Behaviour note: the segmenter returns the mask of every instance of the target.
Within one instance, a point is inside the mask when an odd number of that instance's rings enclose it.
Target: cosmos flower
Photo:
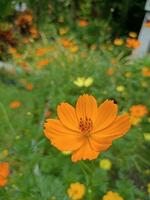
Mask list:
[[[37,56],[41,56],[45,55],[48,51],[48,48],[40,48],[36,49],[36,52],[35,52]]]
[[[16,54],[17,50],[15,49],[17,48],[11,47],[8,48],[8,53],[13,54],[11,55]]]
[[[8,182],[7,178],[9,174],[9,166],[8,162],[4,162],[0,163],[0,187],[4,187],[7,183]]]
[[[129,32],[129,36],[132,38],[136,38],[137,37],[137,33],[135,32]]]
[[[137,104],[139,105],[133,105],[130,109],[131,116],[137,117],[141,117],[145,116],[148,112],[148,110],[146,106],[141,104]]]
[[[32,38],[37,39],[39,37],[39,33],[36,27],[35,26],[31,26],[29,29],[29,33],[31,34]]]
[[[62,38],[59,40],[60,44],[61,44],[65,47],[64,48],[72,47],[73,43],[72,40],[66,38]]]
[[[150,67],[146,67],[146,66],[142,68],[142,72],[143,76],[148,77],[150,77]]]
[[[148,22],[145,22],[145,27],[150,28],[150,21],[146,21]]]
[[[49,64],[50,60],[49,62],[49,59],[44,59],[40,61],[37,63],[37,68],[40,69],[44,68],[45,66]]]
[[[128,38],[126,42],[126,46],[129,48],[138,48],[140,45],[140,41],[134,38]]]
[[[109,67],[107,71],[106,70],[106,74],[109,76],[112,76],[114,72],[114,68],[113,67]]]
[[[89,78],[82,77],[78,77],[74,82],[74,84],[78,86],[79,87],[88,87],[92,85],[94,80],[92,79],[94,78],[88,77]]]
[[[65,28],[60,28],[59,30],[59,34],[62,35],[66,34],[69,30],[66,26]]]
[[[20,26],[21,27],[25,26],[26,25],[31,25],[33,22],[33,17],[32,12],[27,10],[27,11],[21,13],[16,20],[16,25]]]
[[[79,19],[78,25],[81,27],[85,27],[89,25],[89,22],[87,20],[81,19],[80,21]]]
[[[12,102],[11,102],[9,106],[11,109],[15,109],[20,107],[21,106],[21,102],[19,101],[14,101]]]
[[[141,117],[137,117],[132,115],[130,117],[130,121],[133,126],[136,126],[140,124],[141,122]]]
[[[82,184],[78,182],[74,183],[72,183],[67,191],[68,195],[71,200],[78,200],[82,199],[85,194],[85,188],[84,184]]]
[[[120,85],[116,87],[116,90],[121,93],[122,92],[126,91],[125,90],[125,87],[122,85]]]
[[[106,158],[102,159],[101,159],[99,163],[100,168],[106,170],[110,170],[112,166],[112,164],[110,160]]]
[[[113,140],[114,140],[122,136],[129,130],[130,126],[129,118],[127,114],[121,115],[117,115],[118,108],[116,104],[111,100],[107,100],[98,107],[95,97],[85,94],[78,98],[76,105],[76,108],[67,103],[61,103],[57,108],[57,112],[59,119],[48,119],[44,125],[45,129],[44,131],[45,135],[51,142],[55,147],[61,151],[72,151],[72,156],[71,158],[73,162],[81,160],[89,160],[96,159],[99,154],[103,151],[107,150],[112,144]]]
[[[145,141],[146,141],[150,142],[150,133],[144,133],[144,137]]]
[[[108,194],[105,194],[102,200],[125,200],[116,192],[109,191],[109,192],[106,193]]]
[[[124,42],[123,39],[119,38],[116,38],[114,41],[114,45],[119,46],[123,45]]]
[[[79,49],[80,48],[76,45],[74,45],[70,47],[70,52],[72,53],[76,53]]]
[[[32,91],[33,88],[33,84],[31,83],[27,83],[25,86],[25,87],[28,91]]]

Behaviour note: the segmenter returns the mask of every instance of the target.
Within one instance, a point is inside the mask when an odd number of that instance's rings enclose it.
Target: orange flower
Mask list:
[[[9,174],[9,166],[8,162],[3,162],[1,163],[0,164],[0,187],[2,187],[6,185],[8,180],[7,179],[7,178]]]
[[[138,117],[142,117],[148,113],[148,110],[146,106],[144,105],[140,104],[138,105],[134,105],[130,108],[131,116]]]
[[[27,25],[31,25],[33,21],[33,19],[32,12],[28,11],[23,12],[21,15],[20,13],[20,17],[19,15],[16,21],[16,25],[23,27],[23,26]]]
[[[48,52],[48,49],[46,48],[38,48],[36,51],[36,55],[38,56],[42,56]]]
[[[128,38],[127,41],[126,46],[129,48],[137,48],[141,45],[140,44],[139,40],[138,40],[134,38]]]
[[[108,68],[107,72],[106,72],[108,76],[109,76],[113,75],[114,71],[114,69],[115,68],[112,67]]]
[[[19,101],[15,101],[11,102],[9,106],[11,107],[9,108],[15,109],[20,107],[21,106],[21,102]]]
[[[8,47],[8,52],[13,55],[14,53],[15,55],[17,51],[16,48],[10,47],[9,49]]]
[[[145,27],[150,28],[150,21],[146,21],[148,22],[145,22]]]
[[[34,38],[35,39],[39,37],[39,33],[36,27],[32,26],[29,28],[29,31],[33,39]]]
[[[24,37],[22,42],[25,44],[26,44],[30,43],[30,39],[26,37]]]
[[[48,116],[49,118],[51,114],[51,111],[49,110],[45,112],[44,115],[47,119]]]
[[[67,191],[69,198],[73,200],[80,200],[85,194],[85,188],[84,184],[83,184],[76,182],[77,183],[72,183]]]
[[[118,109],[116,104],[111,100],[107,100],[102,104],[98,108],[96,100],[94,97],[87,94],[83,94],[85,95],[79,97],[77,101],[75,110],[71,105],[67,103],[63,103],[59,105],[57,109],[57,113],[60,119],[48,119],[44,126],[45,126],[44,132],[46,137],[50,140],[52,144],[61,151],[72,151],[72,161],[75,162],[79,160],[84,160],[88,159],[91,160],[96,158],[101,152],[106,150],[112,145],[112,141],[122,136],[129,130],[130,126],[129,118],[127,114],[119,116],[117,114]]]
[[[66,48],[71,47],[73,44],[74,43],[70,40],[66,38],[62,38],[61,40],[60,38],[60,43]]]
[[[42,68],[49,64],[49,60],[47,59],[46,59],[39,61],[37,64],[37,68],[41,69]]]
[[[51,51],[55,50],[55,46],[50,46],[46,48],[48,50],[46,51]]]
[[[19,53],[15,53],[14,55],[13,53],[14,58],[18,59],[22,57],[23,56]]]
[[[80,27],[84,27],[88,26],[89,22],[87,20],[81,19],[81,21],[80,19],[78,23]]]
[[[109,191],[104,195],[102,200],[124,200],[123,197],[122,197],[116,192]]]
[[[62,35],[66,34],[69,30],[67,27],[65,28],[60,28],[59,30],[59,34]]]
[[[25,61],[20,61],[22,62],[18,62],[17,64],[24,68],[28,68],[29,66],[29,64]]]
[[[143,76],[150,77],[150,68],[146,67],[143,67],[142,71],[143,75]]]
[[[25,86],[28,91],[32,91],[33,87],[33,84],[31,83],[27,83],[26,86]]]

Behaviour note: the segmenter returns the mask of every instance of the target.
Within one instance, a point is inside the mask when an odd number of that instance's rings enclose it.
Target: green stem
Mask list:
[[[136,155],[136,157],[140,159],[142,161],[149,166],[150,166],[150,162],[149,161],[144,159],[144,158],[139,155]]]
[[[16,136],[16,133],[10,121],[7,113],[3,104],[0,102],[0,106],[4,114],[5,120],[6,120],[8,124],[10,129],[14,136]]]
[[[81,168],[85,176],[86,181],[87,185],[88,190],[87,188],[88,194],[87,199],[89,200],[93,200],[93,196],[92,189],[93,185],[92,187],[93,174],[94,170],[95,167],[93,161],[92,164],[94,166],[91,167],[88,165],[83,161],[79,162],[81,163]]]

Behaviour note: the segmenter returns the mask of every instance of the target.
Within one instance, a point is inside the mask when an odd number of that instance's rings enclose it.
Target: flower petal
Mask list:
[[[8,162],[4,162],[0,163],[0,176],[5,177],[7,177],[9,174],[9,166]]]
[[[111,100],[106,100],[104,103],[99,106],[97,116],[95,121],[94,126],[93,132],[104,129],[105,128],[111,124],[115,119],[117,114],[118,109],[116,104]]]
[[[0,187],[2,187],[6,185],[7,183],[7,179],[3,177],[0,176]]]
[[[112,141],[109,139],[105,140],[101,140],[101,142],[99,142],[93,137],[92,139],[92,136],[89,140],[91,146],[93,150],[99,152],[99,153],[104,151],[108,149],[112,144]]]
[[[93,122],[94,122],[97,115],[97,104],[96,99],[92,96],[85,94],[84,95],[79,97],[76,104],[76,112],[78,120],[80,120],[81,117],[84,121],[86,118],[86,117],[91,119],[92,121]]]
[[[91,139],[93,143],[92,147],[94,147],[93,149],[101,150],[101,147],[103,144],[106,145],[106,149],[105,150],[110,146],[113,140],[118,138],[122,136],[128,131],[130,127],[130,122],[129,117],[126,113],[125,115],[119,116],[118,116],[112,124],[106,128],[100,131],[98,131],[92,134]],[[94,144],[93,139],[96,142],[94,146]],[[99,142],[99,147],[98,145]]]
[[[68,128],[72,129],[73,130],[77,130],[78,132],[79,128],[78,127],[79,125],[76,114],[74,107],[67,103],[64,103],[60,104],[57,108],[57,113],[61,122],[62,122],[62,124]]]
[[[85,138],[84,143],[81,147],[72,153],[72,157],[71,158],[73,162],[79,161],[80,160],[84,160],[88,159],[89,160],[96,159],[99,154],[99,152],[94,151],[91,147],[89,142],[87,138]]]
[[[81,146],[84,141],[84,140],[83,136],[79,133],[75,131],[71,130],[67,128],[58,120],[49,119],[45,124],[45,128],[44,132],[46,136],[52,143],[55,147],[62,151],[72,151],[77,149]]]

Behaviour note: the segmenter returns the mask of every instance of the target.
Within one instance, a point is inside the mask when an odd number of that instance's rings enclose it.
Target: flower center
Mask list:
[[[93,128],[93,123],[91,119],[86,117],[85,119],[81,118],[80,119],[79,124],[79,128],[84,135],[86,136],[90,136],[90,134]]]

